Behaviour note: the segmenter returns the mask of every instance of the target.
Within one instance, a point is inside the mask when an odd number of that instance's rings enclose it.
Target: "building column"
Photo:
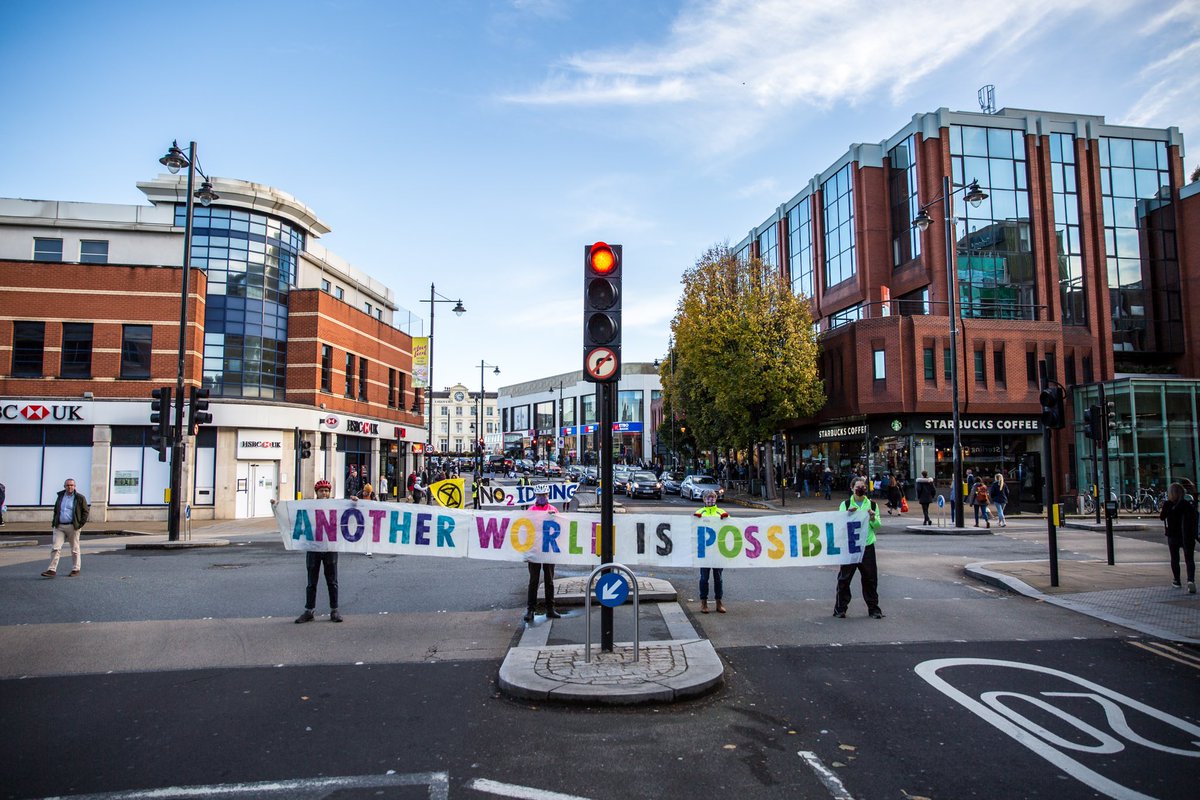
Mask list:
[[[93,521],[108,522],[108,514],[111,460],[111,427],[107,425],[94,425],[91,461],[90,488],[89,502]]]

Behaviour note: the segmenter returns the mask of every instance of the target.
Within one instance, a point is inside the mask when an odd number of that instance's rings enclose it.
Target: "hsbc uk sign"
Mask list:
[[[30,403],[9,403],[0,405],[0,419],[12,422],[82,422],[86,419],[82,416],[83,404],[47,404],[32,402]]]

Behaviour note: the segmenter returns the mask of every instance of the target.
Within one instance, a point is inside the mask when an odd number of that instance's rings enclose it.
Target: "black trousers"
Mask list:
[[[1167,534],[1167,540],[1170,552],[1170,563],[1173,579],[1177,583],[1181,581],[1180,558],[1180,551],[1182,550],[1186,567],[1187,581],[1194,582],[1196,573],[1195,552],[1197,537],[1193,535],[1173,535]]]
[[[860,571],[862,592],[870,613],[880,610],[877,590],[878,576],[874,543],[865,547],[862,561],[858,564],[843,564],[838,574],[835,604],[835,611],[841,613],[846,611],[852,597],[851,583],[856,571]]]
[[[308,578],[305,607],[309,612],[315,608],[317,586],[322,565],[324,565],[325,579],[329,595],[330,609],[338,609],[338,581],[337,574],[338,552],[306,552],[306,563]]]
[[[554,607],[554,563],[547,563],[527,562],[529,577],[527,596],[527,609],[533,609],[536,604],[539,576],[544,576],[546,608]]]

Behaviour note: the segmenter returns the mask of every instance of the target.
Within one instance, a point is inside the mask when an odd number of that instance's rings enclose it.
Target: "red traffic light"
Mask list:
[[[589,265],[591,270],[598,275],[607,275],[613,272],[618,266],[618,259],[612,247],[604,242],[597,242],[591,246],[589,254]]]

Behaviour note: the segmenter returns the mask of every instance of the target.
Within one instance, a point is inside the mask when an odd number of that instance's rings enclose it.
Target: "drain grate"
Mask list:
[[[249,564],[243,563],[220,563],[216,564],[212,564],[209,568],[214,569],[236,569],[249,566]]]

